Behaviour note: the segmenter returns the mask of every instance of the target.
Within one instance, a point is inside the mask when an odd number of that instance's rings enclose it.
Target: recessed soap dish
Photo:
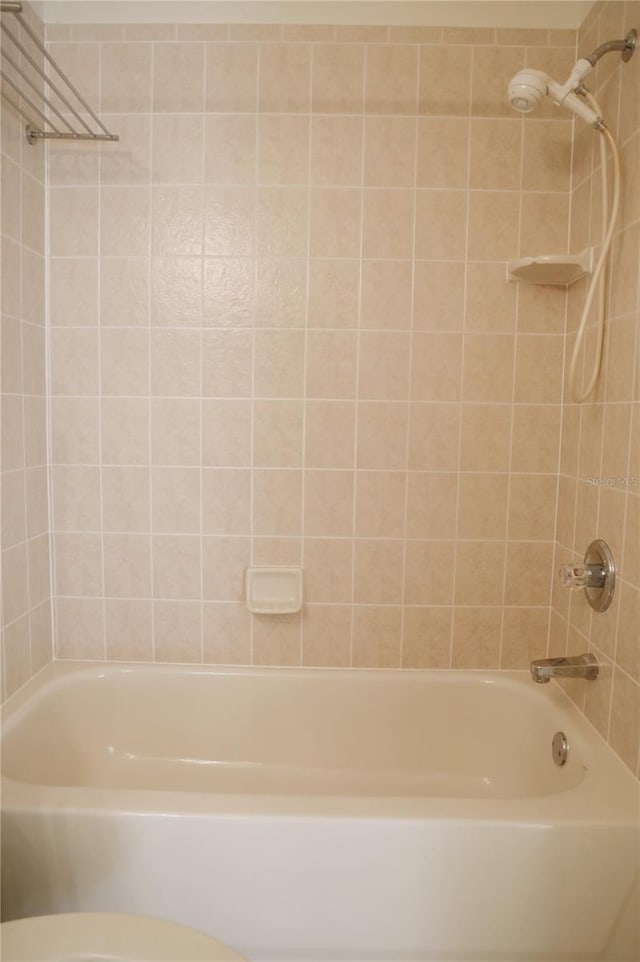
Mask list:
[[[299,567],[251,567],[246,570],[245,584],[247,609],[253,614],[289,614],[299,612],[302,606],[303,588],[303,569]]]
[[[593,270],[593,248],[589,247],[576,254],[541,255],[536,257],[525,257],[508,261],[507,266],[507,280],[530,284],[567,286],[575,282]]]

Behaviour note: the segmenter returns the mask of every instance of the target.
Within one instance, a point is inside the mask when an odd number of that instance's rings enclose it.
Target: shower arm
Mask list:
[[[626,63],[632,56],[637,44],[637,34],[635,30],[631,28],[623,40],[606,41],[590,54],[583,58],[588,61],[593,68],[601,58],[608,53],[613,52],[621,52],[621,59]]]

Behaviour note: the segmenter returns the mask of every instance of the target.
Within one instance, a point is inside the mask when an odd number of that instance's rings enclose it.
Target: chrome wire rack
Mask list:
[[[48,52],[40,39],[22,15],[22,4],[18,2],[0,2],[0,28],[2,35],[2,44],[0,73],[2,98],[27,122],[26,132],[27,140],[32,144],[41,139],[60,139],[82,141],[118,141],[119,137],[109,131]]]

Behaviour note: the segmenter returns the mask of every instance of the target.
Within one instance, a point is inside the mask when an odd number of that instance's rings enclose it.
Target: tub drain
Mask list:
[[[567,760],[569,747],[566,735],[561,731],[557,731],[553,737],[552,744],[552,756],[556,765],[563,766]]]

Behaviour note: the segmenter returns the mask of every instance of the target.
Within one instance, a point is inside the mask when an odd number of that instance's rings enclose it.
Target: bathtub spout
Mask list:
[[[536,659],[531,662],[530,669],[533,680],[538,683],[548,683],[552,677],[570,677],[583,678],[587,680],[597,680],[599,673],[599,667],[596,659],[590,652],[575,656]]]

